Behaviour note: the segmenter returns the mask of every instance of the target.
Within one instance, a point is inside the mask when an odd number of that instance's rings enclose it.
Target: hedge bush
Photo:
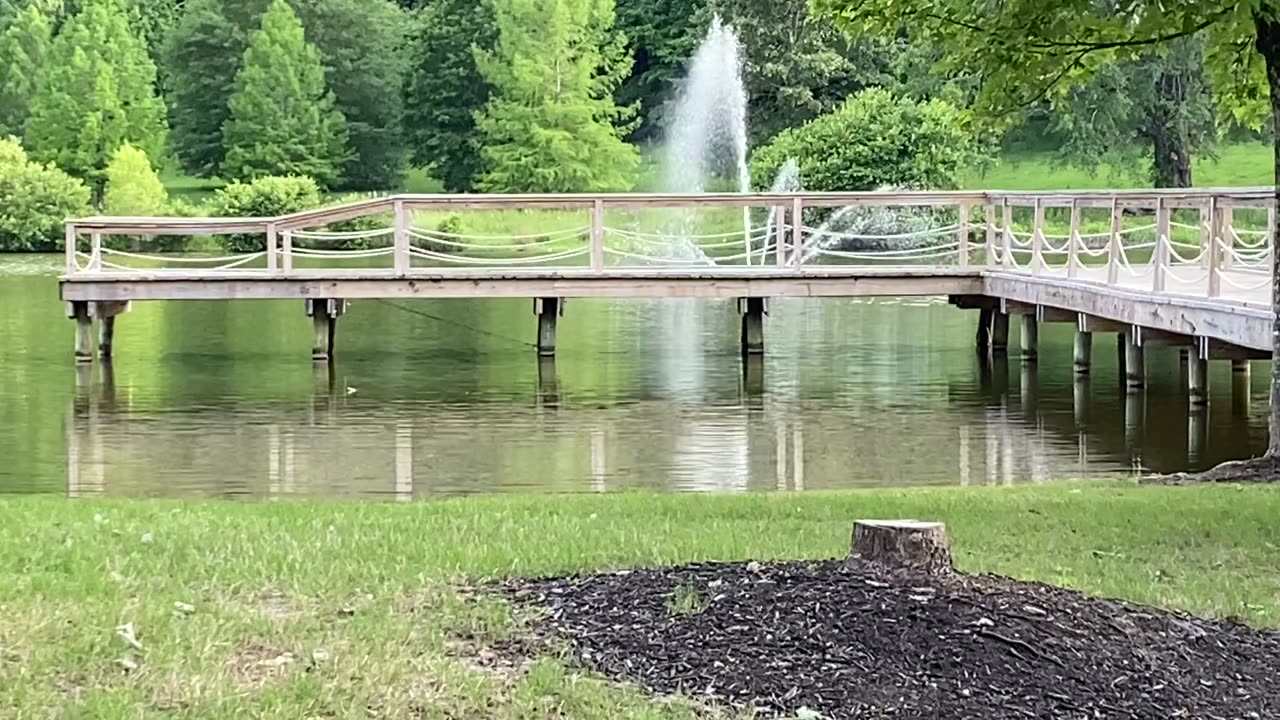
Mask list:
[[[297,212],[318,207],[322,201],[320,191],[315,181],[310,178],[301,176],[267,176],[247,182],[234,182],[218,190],[211,202],[210,211],[214,216],[243,217],[270,217]],[[223,246],[230,252],[241,253],[262,251],[265,247],[265,236],[261,234],[236,234],[222,237]]]
[[[17,252],[49,252],[61,250],[63,244],[65,220],[89,214],[90,191],[82,182],[53,167],[30,161],[16,138],[0,138],[0,251]]]

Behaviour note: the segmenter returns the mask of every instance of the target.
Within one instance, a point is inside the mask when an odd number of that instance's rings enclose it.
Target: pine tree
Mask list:
[[[12,134],[20,134],[29,111],[31,99],[35,92],[37,76],[48,52],[51,35],[50,22],[35,3],[29,5],[16,16],[11,24],[0,36],[0,137]]]
[[[87,0],[76,15],[69,19],[51,44],[48,59],[37,75],[37,86],[26,123],[26,141],[35,159],[52,162],[74,176],[86,179],[99,199],[105,182],[104,171],[114,149],[129,141],[154,158],[162,157],[167,129],[164,106],[155,93],[156,70],[139,38],[131,31],[125,12],[117,0]]]
[[[477,63],[483,77],[493,86],[493,95],[477,121],[486,168],[478,183],[483,190],[505,192],[557,192],[626,190],[632,187],[638,160],[638,150],[622,140],[636,109],[616,106],[612,94],[630,69],[623,38],[613,31],[614,0],[494,0],[494,12],[499,38],[493,52],[477,51]]]
[[[165,214],[168,209],[168,198],[166,190],[154,170],[145,152],[131,145],[125,144],[114,152],[105,172],[106,176],[105,210],[108,214],[126,216],[156,216]]]
[[[222,130],[225,150],[224,174],[233,179],[249,179],[271,175],[300,175],[312,177],[324,187],[339,181],[348,159],[346,120],[336,107],[333,93],[326,88],[323,69],[316,48],[305,41],[302,24],[286,0],[274,0],[263,17],[261,28],[251,39],[235,84],[235,90],[228,102],[230,114]]]

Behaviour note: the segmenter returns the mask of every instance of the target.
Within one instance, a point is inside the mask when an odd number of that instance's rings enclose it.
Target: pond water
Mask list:
[[[118,322],[116,360],[77,368],[71,359],[73,328],[57,299],[56,258],[0,259],[0,491],[139,496],[331,496],[409,499],[478,492],[591,492],[641,489],[732,492],[919,485],[1004,484],[1204,467],[1266,449],[1266,366],[1259,363],[1249,380],[1233,375],[1228,363],[1212,363],[1210,408],[1189,413],[1183,369],[1175,349],[1148,350],[1149,389],[1138,396],[1123,393],[1112,336],[1095,338],[1095,370],[1089,381],[1077,382],[1071,369],[1071,326],[1043,326],[1039,367],[983,362],[972,348],[976,315],[935,300],[784,300],[771,303],[763,362],[744,366],[737,349],[739,319],[733,301],[569,301],[559,330],[559,356],[552,364],[535,358],[532,302],[511,300],[355,302],[340,323],[334,365],[312,365],[311,328],[300,301],[139,303]]]

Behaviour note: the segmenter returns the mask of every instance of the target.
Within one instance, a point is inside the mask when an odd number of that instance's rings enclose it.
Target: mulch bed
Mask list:
[[[682,693],[783,716],[842,718],[1197,718],[1280,718],[1280,633],[1259,631],[1232,622],[1210,621],[1124,603],[1090,598],[1060,588],[988,576],[887,574],[871,566],[829,562],[775,564],[705,564],[574,577],[513,581],[502,588],[520,606],[542,608],[539,634],[567,642],[581,663],[609,677],[636,683],[658,693]]]

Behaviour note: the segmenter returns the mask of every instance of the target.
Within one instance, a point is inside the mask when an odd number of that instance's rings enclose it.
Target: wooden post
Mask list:
[[[1211,268],[1212,259],[1210,249],[1212,245],[1213,233],[1213,198],[1211,197],[1198,207],[1198,217],[1199,241],[1201,249],[1200,260],[1202,267]]]
[[[1083,242],[1080,237],[1081,209],[1077,199],[1072,199],[1068,240],[1067,277],[1071,278],[1077,277],[1079,260],[1079,245]]]
[[[1187,349],[1189,366],[1188,378],[1189,400],[1191,405],[1204,405],[1208,403],[1208,385],[1209,381],[1208,370],[1208,360],[1200,355],[1195,349]]]
[[[267,268],[269,272],[275,272],[278,267],[277,229],[275,223],[268,223],[266,229],[266,246]]]
[[[1009,314],[1000,310],[995,310],[992,318],[991,349],[994,354],[1004,354],[1007,350],[1008,345],[1009,323]]]
[[[792,255],[792,262],[797,271],[801,269],[804,259],[804,238],[803,205],[801,197],[794,197],[792,203],[791,216],[792,234],[790,251]]]
[[[393,263],[396,274],[403,276],[408,272],[410,265],[408,226],[408,220],[403,200],[396,199],[394,203]]]
[[[958,209],[959,215],[958,239],[959,267],[965,269],[969,267],[970,261],[969,255],[970,251],[969,244],[969,226],[970,206],[968,202],[961,202]]]
[[[293,270],[293,230],[285,230],[282,234],[282,241],[281,239],[282,249],[281,260],[283,272],[288,273]]]
[[[64,242],[65,270],[68,275],[74,274],[78,269],[78,262],[76,257],[77,233],[74,223],[68,222],[65,227],[64,234]]]
[[[102,271],[102,234],[94,231],[91,235],[91,256],[89,265],[89,269],[93,271]]]
[[[1021,352],[1021,358],[1024,363],[1035,363],[1038,358],[1038,320],[1034,314],[1022,314],[1021,319],[1021,332],[1020,336]]]
[[[1124,335],[1125,341],[1125,369],[1126,385],[1132,392],[1142,389],[1145,384],[1145,363],[1144,350],[1133,330]]]
[[[1235,237],[1234,232],[1234,204],[1225,204],[1221,207],[1222,217],[1222,240],[1226,247],[1226,251],[1222,253],[1220,267],[1225,270],[1230,269],[1234,264]]]
[[[1156,245],[1155,243],[1153,290],[1161,293],[1166,287],[1166,272],[1170,262],[1170,210],[1164,203],[1164,199],[1160,197],[1157,201],[1156,214]]]
[[[312,357],[316,361],[327,361],[333,357],[335,345],[337,320],[345,312],[345,301],[341,299],[330,299],[321,298],[306,300],[307,314],[312,317],[314,331]]]
[[[1032,238],[1032,262],[1031,266],[1033,274],[1038,274],[1047,267],[1044,257],[1044,217],[1045,213],[1041,198],[1037,196],[1034,201],[1034,214]]]
[[[537,342],[538,355],[542,357],[551,357],[555,355],[556,345],[557,319],[561,311],[561,300],[556,297],[535,298],[535,313],[538,319]]]
[[[91,362],[93,358],[93,328],[89,305],[88,301],[72,301],[68,307],[68,314],[76,323],[76,328],[74,356],[77,363]]]
[[[1121,234],[1123,218],[1122,210],[1119,204],[1118,197],[1113,197],[1111,205],[1111,218],[1108,254],[1107,284],[1116,284],[1118,280],[1118,273],[1123,252],[1122,238]]]
[[[952,564],[946,527],[942,523],[907,520],[857,520],[854,525],[850,559],[882,566],[886,569],[905,570],[934,574],[943,574],[951,572]]]
[[[786,206],[779,205],[774,207],[775,219],[775,256],[776,266],[780,268],[785,267],[786,261],[786,247],[787,243],[786,220]]]
[[[988,267],[994,267],[996,263],[995,261],[997,248],[996,238],[997,229],[995,208],[992,204],[987,204],[984,209],[985,229],[985,244],[986,256],[984,265]]]
[[[131,304],[127,301],[100,301],[92,304],[91,313],[99,322],[98,354],[101,358],[108,359],[113,356],[114,338],[114,327],[117,316],[129,310]]]
[[[978,351],[983,353],[987,352],[990,346],[991,338],[991,331],[992,319],[995,312],[993,308],[986,307],[980,309],[976,337],[976,344]]]
[[[603,200],[596,199],[590,212],[590,255],[591,269],[597,273],[602,273],[604,269],[604,260],[605,256],[604,249],[605,232],[604,227],[604,211]]]
[[[1007,198],[1002,198],[1003,260],[1002,265],[1006,268],[1013,268],[1013,239],[1012,208],[1009,204]]]
[[[764,352],[764,337],[763,318],[766,312],[765,299],[760,297],[748,297],[740,300],[740,309],[742,316],[740,344],[742,353],[746,355],[760,354]]]
[[[1218,206],[1216,197],[1211,197],[1208,202],[1207,208],[1209,216],[1208,225],[1208,244],[1204,251],[1207,257],[1208,287],[1208,297],[1217,297],[1221,291],[1221,264],[1222,256],[1220,242],[1223,235],[1222,229],[1223,219],[1222,211]]]
[[[1078,375],[1086,375],[1090,372],[1091,366],[1092,344],[1092,332],[1077,329],[1075,334],[1073,364],[1074,372]]]

